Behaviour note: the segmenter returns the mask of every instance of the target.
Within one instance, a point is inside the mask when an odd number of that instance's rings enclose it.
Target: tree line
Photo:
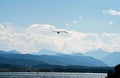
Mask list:
[[[113,73],[114,69],[113,67],[95,67],[81,66],[66,66],[52,65],[42,65],[28,66],[22,66],[14,65],[4,64],[0,64],[0,72],[75,72],[90,73],[109,73],[107,72],[112,71]]]

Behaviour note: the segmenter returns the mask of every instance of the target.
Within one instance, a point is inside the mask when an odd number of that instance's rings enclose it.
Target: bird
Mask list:
[[[69,33],[67,31],[63,30],[56,30],[51,32],[56,32],[57,34],[64,33]]]

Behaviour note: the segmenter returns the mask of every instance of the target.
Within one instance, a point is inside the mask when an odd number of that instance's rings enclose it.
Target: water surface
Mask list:
[[[68,73],[54,72],[0,72],[0,78],[104,78],[108,75],[104,73]]]

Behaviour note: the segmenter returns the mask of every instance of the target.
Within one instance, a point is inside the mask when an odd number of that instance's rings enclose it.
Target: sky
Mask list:
[[[21,53],[26,53],[37,52],[43,49],[46,49],[65,53],[78,52],[85,52],[93,50],[102,49],[106,51],[112,52],[115,51],[120,52],[120,4],[120,0],[0,0],[0,50],[10,50],[14,49],[23,52]],[[56,30],[63,30],[69,32],[68,34],[64,33],[60,34],[52,33],[51,32]]]

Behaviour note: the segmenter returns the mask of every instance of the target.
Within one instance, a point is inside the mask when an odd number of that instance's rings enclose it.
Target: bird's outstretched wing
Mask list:
[[[51,32],[56,32],[57,34],[64,33],[69,33],[67,31],[63,30],[56,30]]]

